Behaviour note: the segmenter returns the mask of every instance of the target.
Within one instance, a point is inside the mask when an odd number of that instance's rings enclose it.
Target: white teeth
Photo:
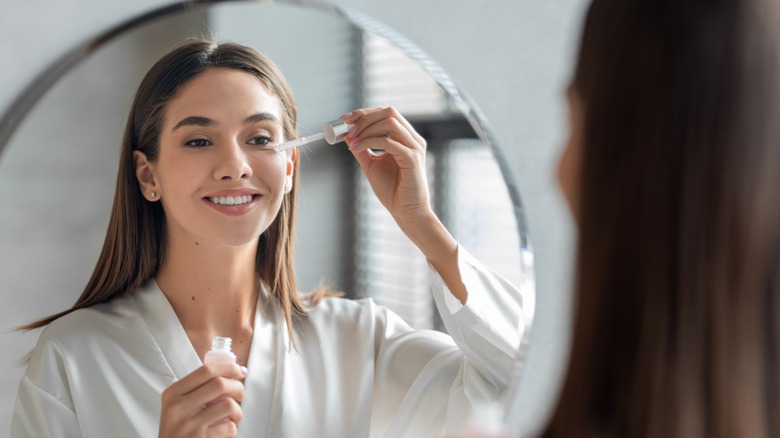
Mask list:
[[[209,200],[216,204],[232,206],[246,204],[252,200],[252,195],[243,195],[234,197],[233,196],[221,197],[210,197]]]

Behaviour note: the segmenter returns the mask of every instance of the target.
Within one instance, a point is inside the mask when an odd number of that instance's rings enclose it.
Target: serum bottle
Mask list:
[[[237,361],[236,355],[231,351],[232,339],[229,337],[222,337],[216,336],[212,338],[211,349],[204,356],[203,365],[229,362],[236,363]],[[226,417],[213,424],[223,423],[229,421],[229,417]],[[224,398],[223,396],[205,405],[208,406]]]
[[[231,351],[232,339],[228,337],[222,337],[216,336],[212,338],[211,349],[205,355],[203,361],[204,365],[208,364],[230,362],[236,363],[237,361],[236,355]]]

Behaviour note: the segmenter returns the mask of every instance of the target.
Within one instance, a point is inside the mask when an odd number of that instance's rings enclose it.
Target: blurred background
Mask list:
[[[323,123],[357,107],[396,106],[429,142],[429,181],[435,210],[465,249],[522,288],[527,318],[536,320],[517,393],[508,403],[513,423],[527,432],[540,425],[555,391],[566,345],[571,228],[554,184],[553,169],[566,128],[562,102],[582,1],[557,1],[544,6],[498,1],[490,5],[465,1],[415,3],[401,0],[392,12],[367,2],[334,2],[364,19],[359,27],[340,14],[296,2],[230,3],[199,7],[139,26],[101,47],[54,84],[28,114],[0,154],[0,318],[4,330],[70,306],[88,280],[104,236],[113,193],[121,132],[134,90],[146,70],[165,50],[190,35],[249,44],[271,57],[286,75],[298,103],[300,135],[317,133]],[[341,147],[321,144],[302,150],[302,174],[296,245],[299,286],[306,291],[322,283],[353,297],[369,296],[393,309],[415,327],[442,329],[429,294],[426,262],[372,195],[349,153]],[[139,2],[144,6],[108,13],[104,4],[72,0],[68,8],[39,2],[38,9],[0,7],[0,33],[20,37],[1,70],[0,106],[4,111],[42,69],[56,67],[56,57],[121,21],[168,3],[157,1]],[[33,346],[38,333],[24,334],[0,334],[0,431],[8,431],[16,386],[24,369],[17,362]],[[467,85],[444,64],[460,67],[479,87]],[[498,24],[516,23],[510,31]],[[37,31],[19,24],[35,23]]]

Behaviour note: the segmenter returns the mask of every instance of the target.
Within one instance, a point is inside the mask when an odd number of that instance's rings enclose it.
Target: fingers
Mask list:
[[[190,374],[168,387],[165,392],[170,392],[173,394],[183,395],[193,391],[215,377],[224,377],[234,379],[244,379],[247,370],[234,363],[216,363],[202,366]]]
[[[403,126],[402,122],[394,118],[387,118],[367,126],[350,144],[350,149],[355,150],[363,143],[375,143],[375,140],[380,140],[384,138],[388,138],[408,147],[409,148],[424,150],[411,133]],[[373,148],[379,148],[376,146],[370,146]]]
[[[160,432],[160,437],[188,436],[189,431],[200,431],[196,436],[205,436],[201,433],[211,426],[220,423],[233,423],[233,430],[243,416],[239,403],[244,399],[244,387],[241,381],[246,375],[246,369],[233,363],[206,364],[168,387],[162,394],[162,406]],[[230,434],[230,425],[221,425],[213,431],[209,428],[207,436],[236,436]]]
[[[348,124],[352,125],[346,138],[346,142],[359,164],[377,198],[388,210],[400,225],[415,222],[430,210],[430,205],[426,177],[426,142],[394,108],[373,108],[357,110],[340,118]],[[380,149],[386,152],[378,156],[371,153],[371,149]]]
[[[227,422],[231,422],[237,424],[242,420],[243,414],[241,407],[236,400],[229,398],[223,398],[203,409],[199,415],[204,424],[208,424],[211,427]]]
[[[420,161],[424,159],[424,154],[422,150],[410,148],[400,142],[396,141],[389,137],[379,137],[362,141],[350,148],[357,159],[361,166],[368,164],[367,160],[374,159],[384,159],[392,156],[400,169],[412,169],[420,165]],[[387,155],[376,156],[369,149],[380,149],[385,151]]]
[[[359,109],[343,116],[342,119],[349,124],[353,125],[350,129],[348,136],[348,144],[352,145],[355,141],[359,142],[367,138],[389,136],[402,143],[410,147],[420,147],[424,150],[426,147],[426,142],[424,138],[418,134],[407,120],[393,107],[383,108]]]
[[[189,393],[189,401],[193,404],[198,407],[205,405],[221,397],[227,397],[235,400],[239,402],[243,400],[244,396],[244,386],[240,381],[223,377],[216,377]]]
[[[237,436],[237,425],[231,421],[225,422],[210,426],[207,430],[206,436],[209,438],[216,438],[233,437]]]

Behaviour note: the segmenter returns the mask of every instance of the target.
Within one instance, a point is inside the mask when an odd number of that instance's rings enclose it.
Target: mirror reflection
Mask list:
[[[434,208],[451,233],[471,254],[521,288],[527,320],[532,320],[534,302],[530,252],[525,251],[511,198],[494,155],[457,105],[428,73],[391,42],[332,13],[286,5],[226,4],[191,11],[144,25],[107,44],[61,79],[29,113],[0,158],[0,201],[5,206],[0,213],[4,288],[16,310],[5,319],[15,326],[69,307],[86,284],[102,245],[113,195],[123,124],[135,89],[144,73],[167,49],[191,35],[205,35],[218,41],[237,41],[253,47],[273,59],[288,80],[299,110],[298,128],[300,135],[317,133],[321,124],[355,108],[395,106],[428,142],[428,179]],[[297,217],[296,264],[299,289],[311,290],[323,284],[352,298],[369,297],[395,311],[413,327],[445,330],[431,297],[427,263],[418,249],[405,237],[385,209],[376,200],[350,152],[338,145],[314,144],[300,150],[301,175]],[[29,335],[19,341],[19,357],[32,346]]]

